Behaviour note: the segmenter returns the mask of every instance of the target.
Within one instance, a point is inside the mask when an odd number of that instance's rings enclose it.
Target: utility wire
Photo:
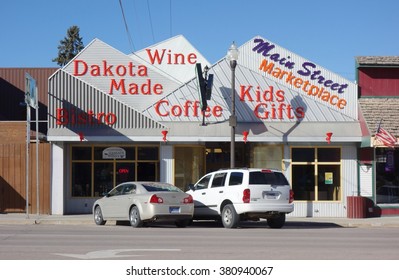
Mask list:
[[[149,1],[147,0],[147,6],[149,15],[150,23],[151,31],[152,35],[153,43],[155,43],[155,40],[153,27],[151,14],[150,10]]]
[[[134,46],[133,41],[130,34],[126,20],[123,7],[121,0],[119,0],[119,2],[121,9],[125,25],[126,31],[128,36],[129,42],[131,46],[132,50],[132,54],[135,58],[140,60],[141,61],[146,64],[149,62],[139,56],[134,52],[135,47]],[[180,84],[182,84],[182,82],[174,77],[172,76],[168,73],[153,65],[150,66],[153,67],[157,69],[165,75],[170,77],[173,80]],[[152,23],[151,26],[152,28]],[[148,2],[147,3],[148,5]],[[149,9],[149,6],[148,7]],[[150,19],[151,21],[151,18]]]
[[[133,53],[135,49],[133,41],[130,33],[128,27],[126,19],[124,12],[123,6],[122,4],[122,0],[119,0],[119,2],[123,18],[129,42],[132,52]]]
[[[133,4],[134,18],[135,22],[134,26],[136,31],[136,35],[135,37],[136,43],[137,45],[137,40],[139,40],[139,45],[143,46],[143,35],[142,31],[144,30],[141,25],[140,19],[138,11],[137,1],[133,0],[132,2]]]
[[[173,33],[172,32],[172,0],[170,0],[170,36],[171,38]]]

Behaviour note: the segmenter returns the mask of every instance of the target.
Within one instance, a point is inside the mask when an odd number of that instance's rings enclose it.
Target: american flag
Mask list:
[[[395,136],[381,127],[381,126],[379,123],[375,136],[376,140],[377,139],[381,142],[386,146],[390,147],[394,147],[397,140]]]

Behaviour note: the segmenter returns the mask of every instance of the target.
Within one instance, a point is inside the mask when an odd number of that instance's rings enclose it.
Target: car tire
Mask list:
[[[95,210],[94,211],[94,220],[97,225],[105,225],[106,222],[103,217],[101,208],[99,207],[101,206],[96,206]]]
[[[273,216],[275,217],[269,218],[267,219],[267,223],[270,228],[282,228],[284,226],[286,218],[286,216],[283,212],[283,214],[279,214],[278,216]]]
[[[223,207],[221,218],[222,222],[222,223],[225,228],[235,228],[238,226],[239,220],[239,216],[236,212],[234,207],[232,204],[228,204]]]
[[[184,228],[191,224],[192,222],[192,220],[186,219],[182,220],[177,220],[175,221],[175,225],[179,228]]]
[[[133,206],[130,211],[129,216],[130,225],[133,227],[137,228],[142,226],[143,224],[143,222],[140,217],[140,213],[138,208],[136,207],[138,206]]]

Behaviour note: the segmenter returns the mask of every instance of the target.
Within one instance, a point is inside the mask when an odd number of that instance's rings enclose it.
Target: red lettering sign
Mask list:
[[[118,64],[116,65],[110,64],[105,60],[102,61],[102,64],[93,64],[89,65],[83,60],[75,59],[73,62],[74,66],[73,75],[76,76],[83,76],[87,74],[94,77],[106,76],[110,76],[112,77],[117,76],[122,77],[126,76],[135,77],[136,75],[142,77],[148,76],[147,67],[144,65],[138,65],[136,71],[136,66],[133,62],[129,62],[126,64]]]
[[[116,115],[110,112],[108,113],[101,112],[95,113],[91,110],[86,111],[88,112],[80,111],[73,109],[57,108],[56,113],[56,125],[82,125],[86,124],[91,125],[96,125],[101,124],[112,125],[116,123],[117,119]]]
[[[164,117],[170,116],[179,117],[183,116],[184,117],[197,117],[202,115],[202,112],[200,108],[200,101],[194,101],[186,100],[183,106],[179,105],[171,105],[168,100],[161,100],[155,104],[155,111],[159,116]],[[223,109],[218,105],[213,106],[208,106],[204,113],[205,117],[215,116],[216,117],[221,117]]]
[[[159,95],[163,93],[163,88],[162,84],[157,83],[153,84],[152,83],[151,79],[147,79],[146,82],[142,83],[143,84],[132,83],[126,84],[125,79],[121,79],[118,81],[112,78],[110,86],[109,93],[109,94],[113,94],[114,90],[119,91],[122,95],[126,95],[128,93],[132,95],[139,95],[137,94],[149,95],[154,94]]]
[[[164,61],[166,64],[181,65],[185,65],[186,63],[191,64],[196,64],[197,62],[197,55],[194,53],[189,53],[186,58],[186,55],[182,53],[172,53],[171,49],[165,50],[167,49],[158,50],[146,49],[147,54],[150,62],[152,64],[162,64]]]

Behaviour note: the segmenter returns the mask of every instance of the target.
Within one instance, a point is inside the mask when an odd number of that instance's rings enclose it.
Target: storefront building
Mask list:
[[[224,57],[212,66],[183,36],[177,36],[131,55],[126,55],[97,39],[93,41],[67,65],[53,74],[49,80],[48,132],[47,139],[52,145],[51,205],[53,214],[91,213],[91,205],[101,194],[121,182],[129,180],[158,180],[172,183],[183,189],[209,171],[230,167],[231,129],[229,119],[232,113],[231,76],[230,64]],[[347,217],[347,198],[359,190],[357,153],[362,141],[361,125],[358,119],[358,90],[357,85],[261,37],[255,37],[238,48],[240,53],[235,72],[235,113],[238,119],[235,134],[235,166],[274,168],[283,170],[290,182],[295,194],[295,211],[290,215],[317,217]],[[205,107],[199,93],[195,71],[197,62],[209,67],[208,75],[213,74],[212,93]]]
[[[366,216],[372,216],[399,215],[399,153],[397,137],[399,133],[399,56],[360,56],[356,58],[356,70],[359,87],[359,103],[362,116],[366,122],[369,129],[370,138],[368,143],[362,143],[361,151],[359,160],[360,164],[360,186],[361,196],[365,197],[369,199],[366,210]],[[382,137],[378,137],[378,130],[383,128]],[[391,136],[385,140],[386,136]],[[383,134],[385,130],[387,135]]]

